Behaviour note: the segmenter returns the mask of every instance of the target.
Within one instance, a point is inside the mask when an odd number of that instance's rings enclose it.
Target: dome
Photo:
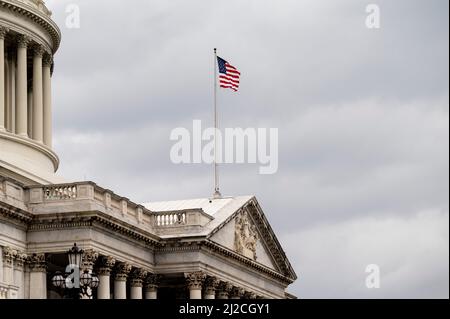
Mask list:
[[[42,0],[0,0],[0,53],[0,83],[0,173],[21,181],[26,184],[45,184],[63,181],[55,175],[59,162],[58,156],[52,149],[52,114],[51,91],[51,78],[53,67],[53,57],[59,46],[61,38],[60,30],[51,18],[51,13],[47,8]]]

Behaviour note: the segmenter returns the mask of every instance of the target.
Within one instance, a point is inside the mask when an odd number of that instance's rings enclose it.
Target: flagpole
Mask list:
[[[218,122],[217,103],[217,50],[218,49],[214,48],[214,102],[214,129],[215,127],[214,134],[214,188],[215,188],[213,197],[216,198],[221,198],[221,196],[219,184],[218,164],[217,155],[218,154],[217,149],[218,142],[217,139]]]

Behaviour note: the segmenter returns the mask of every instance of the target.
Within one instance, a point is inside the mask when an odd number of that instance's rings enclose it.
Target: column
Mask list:
[[[33,136],[33,91],[31,87],[28,91],[27,96],[27,124],[28,122],[27,129],[27,133],[29,138],[32,138]]]
[[[153,274],[148,274],[146,279],[145,282],[145,299],[157,299],[157,291],[159,283],[159,279],[160,279],[159,275]]]
[[[227,282],[222,281],[219,283],[217,295],[217,299],[229,299],[229,295],[233,287],[233,285],[232,284]]]
[[[88,250],[85,250],[83,255],[80,274],[86,272],[86,271],[91,274],[92,274],[94,265],[96,262],[98,258],[98,253],[95,251],[91,249],[86,249]],[[81,299],[93,299],[93,295],[92,290],[89,286],[87,289],[87,293],[83,295],[81,295]]]
[[[207,277],[205,283],[205,290],[204,299],[215,299],[215,293],[220,281],[215,277]]]
[[[13,273],[14,281],[14,285],[18,287],[18,299],[24,299],[25,295],[24,290],[24,264],[27,258],[27,255],[21,252],[18,252],[14,261],[14,275]]]
[[[147,271],[143,269],[138,268],[134,268],[131,274],[130,289],[130,299],[143,299],[143,282],[144,280],[147,276]]]
[[[15,131],[15,118],[16,118],[15,114],[16,110],[15,111],[16,99],[16,60],[17,50],[12,50],[10,47],[8,51],[7,78],[6,107],[6,127],[7,131],[14,133]]]
[[[47,299],[47,272],[46,274],[47,266],[45,256],[45,254],[34,254],[29,258],[30,270],[30,299]]]
[[[33,49],[33,111],[32,132],[33,139],[39,142],[43,142],[43,64],[42,62],[44,51],[43,47],[40,45],[36,45]]]
[[[0,26],[0,131],[4,131],[6,127],[6,123],[5,114],[6,110],[5,101],[5,59],[4,61],[5,53],[5,49],[4,42],[6,35],[9,31],[9,29],[3,26]]]
[[[26,137],[27,135],[27,68],[27,50],[28,44],[30,40],[25,35],[20,35],[17,39],[17,66],[16,89],[16,134]]]
[[[110,277],[111,271],[117,261],[113,257],[109,256],[102,256],[100,262],[100,266],[98,270],[99,285],[97,289],[97,299],[110,299]]]
[[[118,264],[117,263],[115,270],[114,293],[114,299],[126,299],[126,282],[129,274],[132,268],[131,264],[126,263],[122,262]]]
[[[187,282],[187,284],[189,291],[189,298],[192,299],[202,299],[202,285],[206,278],[206,274],[200,271],[200,272],[189,273],[185,273],[185,277]]]
[[[240,299],[244,296],[245,290],[243,288],[237,287],[233,287],[230,294],[230,299]]]
[[[43,61],[43,138],[44,144],[50,148],[52,148],[52,107],[51,84],[51,67],[53,63],[53,59],[51,55],[45,54]]]

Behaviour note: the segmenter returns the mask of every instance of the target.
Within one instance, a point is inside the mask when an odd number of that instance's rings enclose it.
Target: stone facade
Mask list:
[[[0,50],[5,53],[0,55],[0,299],[38,299],[67,297],[67,291],[53,286],[51,279],[58,272],[64,272],[68,263],[66,252],[75,242],[85,251],[80,266],[81,273],[98,275],[98,288],[91,289],[82,297],[98,299],[148,299],[171,298],[213,299],[244,298],[290,298],[285,289],[297,278],[255,197],[247,196],[138,204],[92,182],[67,183],[56,175],[59,159],[52,149],[51,90],[51,77],[53,69],[53,57],[60,44],[60,31],[51,18],[51,13],[41,0],[0,0]]]

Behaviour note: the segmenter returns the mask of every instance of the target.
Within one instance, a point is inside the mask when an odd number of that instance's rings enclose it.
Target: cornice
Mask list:
[[[1,201],[0,202],[0,216],[4,218],[13,222],[18,223],[24,227],[24,228],[32,221],[33,217],[33,215],[16,207],[10,205]]]
[[[235,260],[248,266],[253,269],[270,276],[271,277],[289,284],[293,283],[295,279],[290,278],[263,265],[235,252],[216,243],[208,240],[203,243],[203,246],[208,248],[219,253],[219,254]]]
[[[14,13],[19,14],[31,20],[43,28],[51,35],[53,43],[53,54],[57,51],[59,47],[61,39],[61,32],[55,22],[51,20],[51,18],[45,15],[45,14],[34,8],[16,0],[0,0],[0,6]]]
[[[67,213],[61,214],[57,214],[35,215],[33,219],[29,224],[28,231],[35,231],[56,230],[72,228],[89,227],[96,227],[103,228],[136,241],[152,246],[159,246],[159,238],[155,235],[127,224],[115,218],[100,212],[88,212],[84,213],[77,213],[71,214]]]

